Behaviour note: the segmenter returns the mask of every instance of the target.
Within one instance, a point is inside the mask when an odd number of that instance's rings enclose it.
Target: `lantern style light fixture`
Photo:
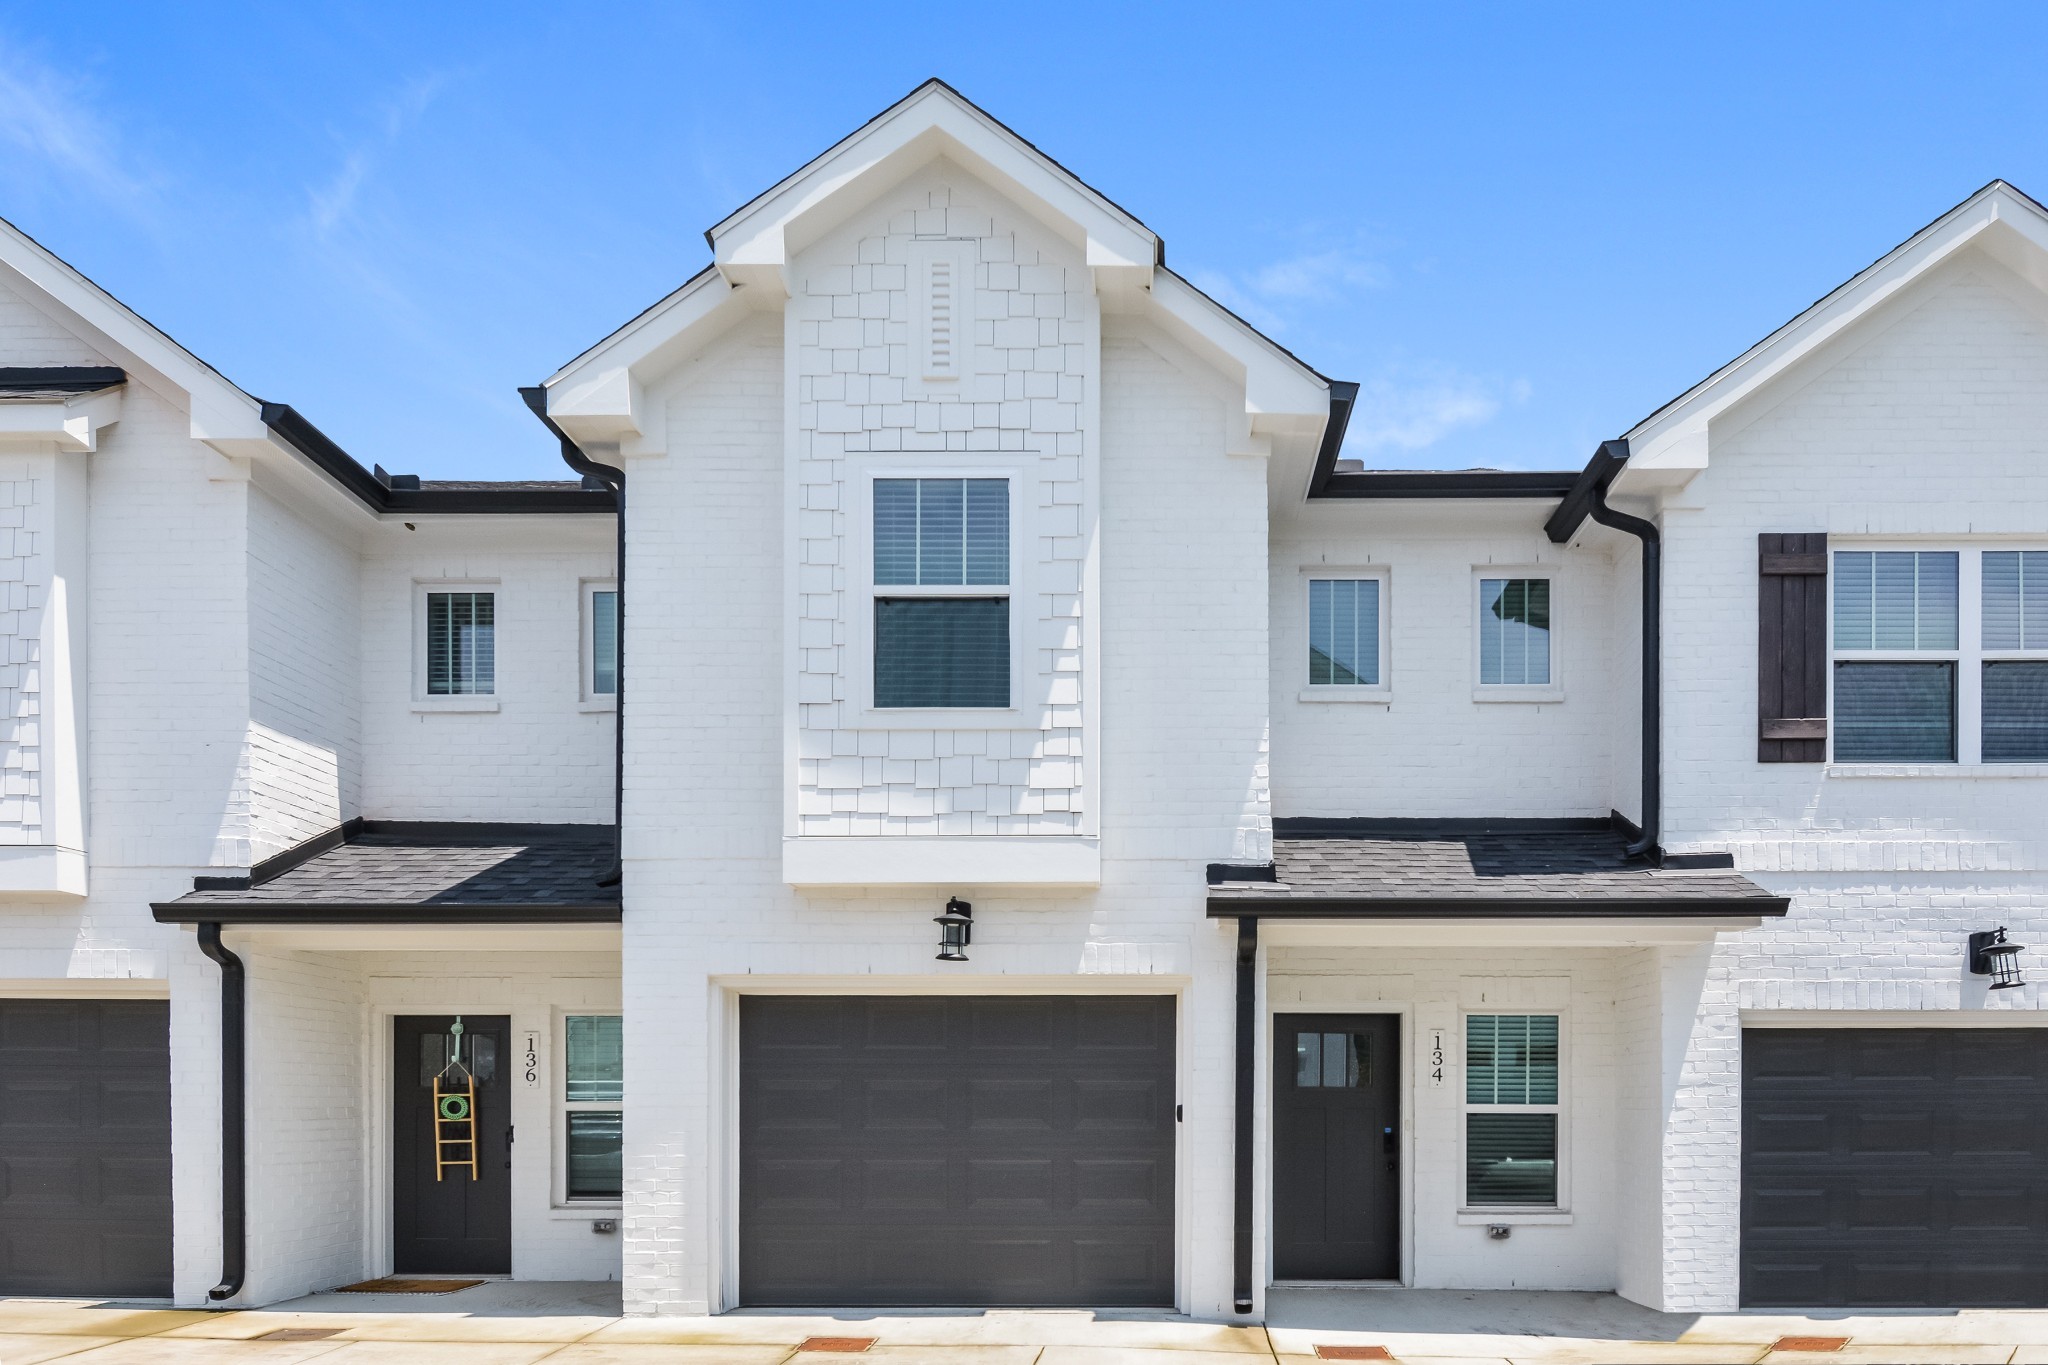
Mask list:
[[[947,902],[944,914],[934,918],[934,922],[941,926],[941,936],[936,961],[964,962],[968,959],[963,949],[971,943],[972,905],[954,896]]]
[[[2002,926],[1995,930],[1974,932],[1969,937],[1969,969],[1973,974],[1992,977],[1989,989],[1994,990],[2019,987],[2025,984],[2021,977],[2018,956],[2024,945],[2008,941],[2006,929]]]

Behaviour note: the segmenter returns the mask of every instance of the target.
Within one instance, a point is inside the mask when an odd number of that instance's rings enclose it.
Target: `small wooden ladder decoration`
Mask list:
[[[467,1168],[471,1181],[478,1180],[478,1152],[476,1132],[476,1088],[474,1075],[460,1060],[462,1023],[459,1015],[452,1026],[449,1060],[433,1082],[433,1104],[436,1180],[441,1181],[446,1170]],[[451,1155],[451,1150],[459,1150],[460,1155]]]

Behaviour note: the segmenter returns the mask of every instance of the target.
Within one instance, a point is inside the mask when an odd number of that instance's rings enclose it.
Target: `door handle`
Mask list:
[[[1397,1170],[1398,1146],[1398,1141],[1395,1127],[1388,1126],[1383,1128],[1382,1150],[1387,1159],[1387,1170],[1392,1171]]]

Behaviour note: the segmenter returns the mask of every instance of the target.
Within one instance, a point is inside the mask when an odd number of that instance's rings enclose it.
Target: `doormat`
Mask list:
[[[426,1279],[387,1277],[339,1287],[335,1292],[350,1293],[447,1294],[486,1283],[480,1279]]]
[[[1333,1360],[1393,1360],[1392,1354],[1386,1347],[1378,1345],[1315,1345],[1314,1350],[1318,1359]]]
[[[1847,1345],[1850,1339],[1846,1337],[1806,1336],[1787,1336],[1778,1338],[1771,1349],[1782,1352],[1830,1352],[1839,1351]]]
[[[876,1343],[877,1337],[811,1337],[806,1339],[796,1348],[801,1352],[842,1353],[851,1354],[864,1353]]]

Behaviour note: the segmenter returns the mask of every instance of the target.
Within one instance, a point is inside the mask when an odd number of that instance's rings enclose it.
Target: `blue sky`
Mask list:
[[[292,403],[364,462],[439,477],[557,477],[555,451],[515,395],[701,267],[704,228],[931,75],[942,76],[1158,230],[1173,264],[1325,372],[1366,386],[1347,452],[1375,466],[1567,468],[1994,176],[2048,198],[2048,5],[1474,5],[637,5],[0,3],[0,211],[257,396]]]

